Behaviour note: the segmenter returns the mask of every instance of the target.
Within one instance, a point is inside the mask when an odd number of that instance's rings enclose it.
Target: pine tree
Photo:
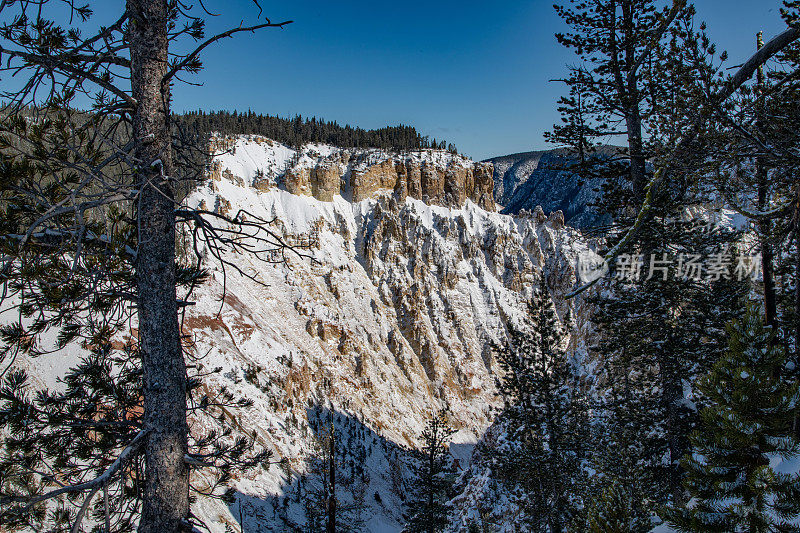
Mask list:
[[[447,442],[453,431],[448,424],[446,411],[441,411],[430,418],[422,434],[423,445],[417,456],[417,462],[414,468],[415,480],[413,490],[414,496],[407,502],[407,512],[410,518],[403,531],[410,533],[436,533],[444,530],[448,523],[448,508],[447,503],[451,496],[455,475]]]
[[[585,513],[585,523],[578,522],[577,530],[592,533],[620,533],[649,532],[652,528],[652,523],[649,518],[641,514],[637,498],[632,496],[629,486],[619,480],[607,480],[602,489],[588,501]]]
[[[614,532],[637,533],[648,533],[653,525],[651,520],[654,495],[648,482],[648,475],[641,462],[647,443],[623,425],[614,423],[613,419],[605,423],[596,423],[593,428],[592,444],[596,448],[588,453],[591,469],[594,473],[587,484],[584,499],[585,507],[575,520],[572,529],[576,531],[590,531],[594,533]]]
[[[598,380],[603,386],[598,396],[601,421],[607,428],[597,445],[594,455],[623,456],[631,463],[624,467],[619,461],[599,459],[609,477],[623,479],[631,465],[642,472],[645,489],[637,492],[643,499],[636,507],[652,514],[666,501],[684,499],[680,461],[688,447],[688,437],[698,421],[693,383],[710,368],[726,349],[724,323],[740,314],[740,297],[747,291],[748,283],[731,275],[712,282],[704,270],[697,276],[684,270],[687,258],[694,255],[707,264],[714,255],[733,263],[737,254],[732,244],[737,237],[736,232],[709,230],[698,221],[680,221],[680,207],[662,201],[664,216],[655,218],[647,224],[640,238],[642,244],[626,257],[631,261],[643,261],[642,272],[638,278],[610,280],[611,292],[590,298],[597,310],[595,318],[600,340],[591,350],[598,363]],[[650,280],[650,260],[662,261],[665,255],[664,271],[655,271]],[[637,250],[653,250],[650,257],[637,257]]]
[[[363,527],[364,493],[368,484],[363,472],[355,473],[355,468],[346,469],[346,455],[358,455],[363,449],[351,450],[342,445],[342,433],[334,425],[335,414],[331,413],[329,419],[326,423],[327,427],[321,428],[315,436],[315,452],[310,461],[310,471],[308,476],[302,480],[304,485],[310,486],[304,497],[306,528],[308,532],[344,533],[361,531]]]
[[[110,509],[123,525],[135,513],[140,532],[180,531],[191,527],[189,469],[210,465],[220,466],[219,482],[231,479],[222,462],[238,461],[248,446],[244,438],[221,444],[222,433],[190,436],[187,400],[197,385],[186,366],[179,320],[179,289],[188,276],[192,287],[203,278],[199,263],[188,268],[178,263],[175,228],[185,223],[207,227],[199,210],[177,208],[175,184],[189,173],[173,160],[174,133],[170,109],[172,83],[181,71],[198,72],[200,52],[224,35],[205,39],[205,11],[166,0],[129,0],[119,3],[116,21],[106,26],[95,22],[91,3],[22,0],[0,3],[0,45],[4,58],[0,73],[13,72],[21,82],[0,93],[0,246],[3,252],[0,303],[18,320],[3,331],[0,357],[45,353],[40,344],[49,336],[57,337],[57,349],[81,340],[92,355],[65,378],[93,388],[68,387],[69,397],[46,391],[29,398],[24,374],[12,373],[3,385],[1,423],[14,433],[0,452],[0,522],[46,530],[55,521],[79,531],[84,516],[98,506],[97,494],[123,495],[126,503]],[[135,347],[125,354],[107,348],[118,327],[136,316]],[[121,409],[133,397],[139,402],[129,420],[124,412],[108,413],[101,400]],[[265,23],[225,31],[224,36],[287,23]],[[136,464],[143,465],[132,488],[122,473]],[[135,370],[101,366],[119,363],[139,366]],[[81,462],[57,452],[59,442]],[[50,503],[57,509],[55,517],[44,516]],[[134,385],[138,388],[123,393],[115,388]],[[211,402],[206,398],[195,408],[206,409]],[[202,461],[192,454],[202,448]],[[95,379],[105,371],[106,383]],[[29,430],[39,426],[41,436]]]
[[[498,475],[512,490],[521,489],[521,505],[526,515],[525,520],[534,531],[564,531],[581,506],[580,497],[583,487],[582,459],[588,433],[588,407],[582,392],[583,384],[565,350],[565,335],[549,296],[547,286],[542,278],[539,290],[529,308],[529,322],[524,329],[511,327],[509,344],[497,354],[505,375],[498,385],[506,403],[501,418],[508,428],[507,445],[494,451]]]
[[[728,352],[714,366],[711,372],[697,385],[709,401],[701,415],[702,425],[691,437],[691,453],[683,460],[687,471],[686,486],[693,499],[685,508],[674,507],[666,513],[667,519],[681,531],[710,532],[745,532],[796,531],[793,521],[800,517],[800,477],[798,473],[779,473],[774,466],[777,459],[790,459],[800,454],[800,443],[793,434],[792,428],[800,399],[798,384],[784,377],[787,358],[781,345],[774,342],[775,332],[763,324],[760,307],[750,304],[744,317],[729,326],[730,343]]]
[[[277,116],[256,114],[252,111],[242,115],[236,112],[220,111],[205,112],[201,110],[173,116],[176,128],[185,132],[197,140],[191,144],[202,144],[213,131],[225,135],[238,135],[245,134],[260,135],[297,148],[307,143],[325,143],[341,147],[378,148],[399,151],[446,147],[452,152],[457,153],[456,145],[437,141],[435,145],[412,126],[400,125],[368,130],[348,125],[341,126],[335,122],[325,121],[315,117],[309,118],[298,115],[290,119]]]
[[[645,145],[646,133],[644,124],[652,114],[653,95],[650,91],[649,80],[659,69],[657,53],[675,20],[687,14],[685,0],[677,0],[661,11],[657,0],[603,0],[589,3],[578,0],[571,0],[555,6],[557,13],[569,27],[569,32],[555,34],[559,43],[575,52],[581,63],[571,68],[569,76],[564,81],[570,89],[570,94],[559,101],[564,123],[555,126],[550,136],[551,141],[572,146],[582,157],[593,142],[624,134],[629,145],[616,156],[627,160],[627,172],[636,202],[642,203],[647,179],[646,162],[649,155]]]

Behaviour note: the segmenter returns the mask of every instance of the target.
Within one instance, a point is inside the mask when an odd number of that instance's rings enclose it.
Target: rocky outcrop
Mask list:
[[[342,188],[341,181],[341,169],[339,165],[326,162],[311,169],[311,194],[314,198],[327,202],[333,200],[334,195],[339,194]]]
[[[320,488],[311,472],[321,432],[334,426],[341,443],[341,464],[362,471],[338,496],[347,504],[351,493],[364,495],[364,532],[397,533],[403,528],[407,487],[412,479],[412,453],[430,415],[449,406],[454,430],[452,452],[463,467],[469,465],[471,452],[502,406],[495,384],[501,369],[491,347],[506,338],[508,325],[527,320],[527,303],[543,277],[562,317],[570,310],[572,342],[581,342],[586,321],[581,298],[565,301],[563,295],[575,285],[577,257],[590,245],[556,213],[547,218],[541,210],[521,216],[506,216],[478,206],[495,207],[488,182],[492,168],[441,151],[393,155],[316,146],[299,153],[280,146],[239,142],[214,160],[210,178],[185,198],[186,205],[231,214],[244,210],[265,222],[282,243],[313,242],[279,263],[258,255],[221,250],[235,271],[209,260],[209,279],[195,290],[184,321],[187,354],[201,380],[198,389],[212,401],[224,390],[242,407],[209,415],[193,411],[190,423],[199,436],[231,430],[230,440],[244,433],[255,440],[255,449],[272,452],[271,467],[234,473],[231,482],[239,500],[232,505],[200,496],[192,509],[213,533],[235,530],[307,531],[303,495]],[[193,470],[194,481],[206,482],[203,469]],[[457,208],[441,207],[446,203],[464,204]],[[212,257],[200,241],[200,253]]]
[[[279,184],[292,194],[308,196],[328,203],[338,194],[355,202],[370,198],[382,191],[393,191],[398,200],[410,197],[434,205],[449,207],[461,207],[468,199],[487,211],[495,211],[493,169],[490,163],[476,163],[466,157],[440,150],[426,150],[410,152],[387,152],[371,149],[343,149],[322,145],[307,145],[296,151],[261,138],[240,137],[235,139],[213,139],[212,148],[224,149],[233,155],[221,154],[215,157],[211,177],[217,181],[224,175],[227,180],[266,191]],[[277,157],[281,147],[284,151],[283,160]],[[250,159],[247,165],[242,164],[243,159]]]
[[[375,518],[363,530],[395,532],[402,530],[402,485],[408,449],[419,446],[419,436],[430,413],[449,406],[458,444],[453,450],[466,467],[473,445],[492,423],[500,403],[494,382],[502,370],[490,346],[505,339],[508,324],[525,320],[528,302],[544,276],[560,316],[574,316],[574,332],[585,326],[581,299],[566,301],[562,296],[575,286],[577,256],[589,247],[578,231],[565,227],[562,213],[554,212],[548,217],[541,208],[512,217],[493,212],[492,167],[443,152],[396,154],[312,147],[279,160],[273,151],[259,156],[275,168],[287,169],[266,193],[252,187],[257,165],[244,166],[245,146],[237,145],[238,160],[218,162],[216,176],[188,198],[189,205],[207,205],[228,210],[243,208],[265,220],[273,220],[272,230],[286,242],[295,242],[304,235],[319,234],[306,259],[287,255],[288,264],[266,264],[248,255],[233,254],[228,258],[259,281],[212,269],[212,280],[197,291],[197,303],[189,312],[192,338],[206,368],[223,368],[206,380],[210,391],[225,386],[254,403],[236,414],[238,423],[268,443],[276,460],[286,460],[286,472],[275,468],[234,484],[266,512],[273,530],[289,530],[282,516],[268,514],[274,503],[288,507],[288,515],[302,516],[299,502],[281,495],[296,493],[314,444],[319,411],[339,414],[336,423],[354,456],[344,458],[362,463],[369,476],[365,494],[380,493],[380,501],[370,498],[368,514]],[[220,522],[230,516],[227,509],[204,506],[206,517],[222,532]],[[216,319],[223,286],[228,296],[220,318]]]
[[[287,191],[293,194],[311,196],[311,178],[310,180],[311,169],[307,168],[291,168],[286,171],[283,178],[285,187]]]
[[[342,179],[346,169],[341,162],[341,157],[323,159],[314,166],[304,166],[298,165],[288,168],[285,173],[283,179],[286,190],[293,194],[311,196],[322,201],[332,201],[334,196],[341,193],[344,184]]]
[[[370,197],[376,192],[383,189],[396,189],[400,183],[399,176],[405,174],[404,166],[402,162],[397,162],[392,159],[388,159],[376,164],[368,166],[363,169],[354,169],[351,173],[350,183],[353,201],[358,201]]]
[[[490,163],[476,163],[474,167],[474,188],[471,197],[478,205],[484,209],[492,211],[495,209],[495,203],[493,191],[494,184],[493,177],[493,165]]]
[[[460,207],[468,199],[489,211],[494,211],[493,186],[491,165],[479,163],[463,165],[459,164],[438,165],[424,160],[420,162],[412,160],[387,160],[360,170],[354,170],[351,175],[352,199],[357,202],[370,197],[382,189],[392,189],[398,198],[412,197],[430,204],[451,207]]]

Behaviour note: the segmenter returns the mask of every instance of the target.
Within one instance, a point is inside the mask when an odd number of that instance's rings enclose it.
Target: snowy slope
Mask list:
[[[319,484],[313,467],[319,437],[333,422],[341,452],[340,503],[360,506],[364,532],[397,532],[402,528],[404,505],[410,491],[412,455],[428,416],[446,407],[455,430],[451,452],[460,469],[468,468],[474,446],[491,425],[501,403],[494,392],[499,367],[488,345],[505,337],[507,322],[519,320],[540,277],[544,275],[561,316],[572,305],[577,324],[572,342],[580,346],[589,327],[581,299],[566,304],[561,297],[575,285],[577,257],[592,248],[576,230],[564,226],[561,213],[511,216],[485,210],[469,199],[456,206],[433,205],[380,186],[356,203],[345,185],[328,202],[285,190],[285,172],[335,162],[343,149],[310,144],[297,151],[264,138],[243,137],[216,140],[216,153],[209,179],[185,199],[186,204],[233,216],[241,210],[272,223],[268,227],[286,241],[307,243],[313,260],[289,255],[285,263],[266,263],[251,255],[226,255],[246,276],[210,261],[211,279],[194,293],[184,322],[189,362],[203,378],[199,389],[213,398],[223,387],[252,402],[251,407],[217,412],[226,426],[255,437],[256,445],[273,451],[272,466],[233,477],[238,500],[231,505],[200,497],[192,509],[214,531],[292,531],[303,527],[307,518],[304,502]],[[386,183],[378,173],[401,164],[442,170],[428,174],[429,181],[455,176],[469,184],[469,175],[458,170],[478,168],[468,159],[437,150],[395,154],[371,150],[348,150],[341,176],[370,167],[376,183]],[[54,385],[65,365],[42,359],[24,362],[40,385]],[[207,415],[192,415],[193,434],[221,428],[221,422]],[[196,485],[209,481],[201,468],[192,472]]]
[[[494,194],[498,203],[502,205],[504,213],[516,214],[524,210],[533,210],[538,204],[547,211],[562,210],[567,223],[578,228],[587,228],[607,223],[606,218],[602,216],[592,204],[598,199],[602,180],[597,178],[585,179],[568,169],[577,162],[577,158],[565,148],[551,150],[528,152],[496,157],[486,160],[494,165]],[[599,157],[606,157],[606,150],[600,149]]]
[[[352,458],[360,458],[369,475],[356,492],[364,494],[368,531],[398,531],[402,523],[402,505],[410,478],[408,449],[416,446],[426,419],[439,408],[448,407],[457,432],[452,453],[465,468],[474,445],[491,423],[498,404],[494,384],[498,367],[488,347],[490,341],[504,338],[506,321],[518,319],[540,276],[544,273],[557,299],[574,285],[576,256],[589,247],[575,230],[563,227],[558,216],[513,217],[485,211],[468,200],[460,209],[435,206],[383,192],[355,204],[338,195],[328,203],[273,187],[265,191],[256,188],[259,168],[277,183],[289,160],[295,166],[300,158],[284,146],[237,139],[235,153],[217,158],[220,173],[188,198],[187,203],[235,212],[241,208],[264,219],[276,219],[273,227],[289,240],[320,233],[311,239],[314,261],[292,257],[284,264],[266,264],[246,255],[233,258],[242,270],[254,274],[263,285],[229,271],[222,305],[222,269],[214,267],[212,281],[201,288],[186,324],[204,369],[223,368],[205,380],[210,391],[225,385],[255,402],[235,415],[240,427],[256,431],[258,441],[288,461],[289,468],[276,467],[236,480],[245,510],[245,521],[276,532],[305,521],[298,493],[314,481],[306,478],[316,428],[332,413]],[[203,503],[201,514],[220,529],[239,520],[238,502],[230,511],[216,503]],[[331,153],[334,149],[316,146],[315,153]],[[354,490],[345,489],[341,497],[348,502]]]

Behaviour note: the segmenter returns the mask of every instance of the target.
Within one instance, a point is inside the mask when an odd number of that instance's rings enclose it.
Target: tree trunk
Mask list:
[[[776,293],[774,281],[773,266],[774,255],[770,241],[771,223],[767,218],[758,222],[758,232],[760,241],[765,313],[765,324],[776,328],[777,308]],[[765,211],[769,202],[769,188],[767,168],[764,162],[764,158],[759,156],[756,160],[756,166],[755,170],[758,190],[757,206],[759,211]],[[757,128],[761,130],[763,126],[764,108],[765,104],[763,100],[765,79],[763,65],[757,69],[757,86],[758,96],[762,98],[757,107]],[[763,47],[763,35],[761,31],[757,35],[757,51]]]
[[[645,189],[648,179],[646,175],[646,162],[643,145],[641,115],[638,103],[631,103],[626,112],[626,126],[628,131],[627,138],[628,136],[630,164],[630,173],[633,192],[637,210],[644,203],[645,197]]]
[[[138,531],[146,533],[176,532],[186,530],[189,511],[188,492],[188,471],[184,458],[187,452],[186,389],[186,371],[180,343],[176,296],[175,247],[175,223],[173,193],[168,177],[173,172],[169,123],[170,87],[162,81],[168,69],[167,0],[126,0],[130,18],[129,33],[132,96],[139,102],[133,118],[133,130],[137,161],[137,184],[140,191],[136,212],[139,226],[136,277],[138,302],[139,342],[143,367],[144,425],[150,432],[145,448],[146,465],[143,508]]]
[[[331,426],[331,431],[329,441],[329,489],[327,505],[327,520],[326,533],[335,533],[336,529],[336,474],[335,451],[335,436],[333,423]]]
[[[663,398],[666,415],[666,431],[667,443],[670,459],[670,463],[668,471],[669,479],[669,487],[673,505],[680,506],[686,504],[686,493],[683,485],[684,469],[680,462],[688,451],[688,445],[687,432],[682,420],[681,403],[683,396],[683,389],[681,379],[681,372],[671,364],[667,364],[662,371],[663,387]],[[667,360],[671,357],[666,355]]]
[[[795,246],[795,286],[794,297],[795,311],[793,319],[794,331],[794,349],[793,358],[795,377],[796,380],[800,380],[800,183],[795,183],[794,189],[795,202],[793,212],[793,227]],[[800,415],[796,415],[794,422],[794,429],[795,437],[800,439]]]
[[[433,521],[434,489],[434,480],[436,468],[435,467],[436,451],[438,444],[437,432],[434,430],[428,457],[429,465],[428,475],[431,477],[428,480],[428,495],[427,493],[428,507],[427,511],[428,518],[427,533],[435,533],[435,529]]]
[[[641,111],[639,105],[640,100],[639,77],[637,71],[628,71],[625,76],[626,84],[625,91],[620,93],[620,98],[623,102],[629,149],[631,182],[637,209],[645,202],[645,187],[647,182],[646,171],[646,162],[643,143]],[[624,0],[620,3],[622,7],[623,23],[625,60],[629,70],[636,61],[636,38],[634,27],[634,7],[631,0]]]

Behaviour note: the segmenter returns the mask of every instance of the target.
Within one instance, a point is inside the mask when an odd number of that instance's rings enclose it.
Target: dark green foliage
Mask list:
[[[454,145],[423,136],[413,127],[403,125],[386,127],[374,130],[368,130],[348,125],[342,126],[334,121],[327,121],[313,117],[309,119],[298,115],[291,119],[274,116],[258,114],[251,112],[205,111],[199,110],[175,116],[176,125],[188,133],[204,138],[214,131],[224,136],[247,134],[260,135],[296,148],[308,143],[323,143],[341,147],[376,148],[391,150],[447,149],[452,152],[457,151]]]
[[[634,433],[627,427],[612,419],[606,421],[601,419],[593,427],[592,449],[587,452],[592,473],[583,494],[585,507],[573,522],[573,529],[577,531],[590,531],[594,533],[613,531],[636,533],[648,533],[652,528],[652,511],[656,494],[649,482],[649,474],[643,466],[641,458],[647,456],[647,440]]]
[[[415,468],[415,479],[412,498],[407,503],[407,513],[410,518],[403,531],[410,533],[434,533],[442,531],[448,524],[448,501],[451,497],[455,476],[453,461],[448,448],[448,441],[453,432],[447,422],[447,412],[441,411],[430,418],[422,435],[423,445],[417,454]]]
[[[584,385],[565,349],[565,334],[551,302],[543,279],[539,290],[530,306],[528,320],[523,329],[510,327],[508,345],[499,350],[498,359],[505,373],[499,387],[506,403],[501,419],[507,429],[506,443],[494,452],[493,459],[498,476],[517,497],[524,514],[523,521],[534,531],[562,531],[581,509],[581,494],[585,480],[583,469],[584,453],[589,444],[588,407],[584,393]]]
[[[366,493],[369,483],[369,478],[364,466],[367,454],[362,442],[353,439],[353,428],[346,419],[345,431],[335,426],[333,420],[338,416],[331,412],[328,420],[324,422],[317,418],[311,423],[318,428],[315,437],[315,453],[309,460],[309,473],[300,479],[305,490],[300,496],[305,506],[305,524],[302,530],[311,533],[330,531],[329,527],[334,527],[335,531],[343,533],[363,531],[365,518],[364,514]]]
[[[81,505],[86,495],[80,491],[63,495],[54,500],[29,505],[30,500],[61,486],[75,485],[95,479],[108,469],[122,451],[142,431],[142,379],[140,357],[133,344],[115,347],[111,340],[111,329],[82,344],[92,352],[68,371],[56,391],[33,386],[24,371],[11,371],[0,385],[0,425],[8,431],[0,450],[0,523],[12,530],[23,528],[41,529],[45,524],[69,526],[75,516],[75,505]],[[191,379],[195,409],[204,413],[215,427],[202,434],[196,431],[190,440],[191,455],[202,456],[203,464],[216,467],[206,475],[203,491],[207,496],[229,499],[231,494],[227,486],[233,473],[266,463],[271,454],[253,450],[252,438],[233,434],[231,421],[225,418],[222,408],[248,407],[249,401],[237,398],[227,390],[216,390],[213,400],[200,394],[196,386],[200,380]],[[136,454],[109,479],[104,488],[108,493],[110,513],[108,519],[114,531],[132,531],[141,509],[142,493],[141,479],[145,474],[143,456]],[[106,519],[104,497],[95,496],[88,509],[99,522]]]
[[[555,34],[558,42],[575,53],[580,63],[570,68],[568,76],[563,80],[570,91],[558,101],[563,123],[556,124],[548,135],[549,141],[572,147],[579,156],[581,167],[596,165],[586,157],[599,145],[617,141],[621,135],[628,145],[618,150],[613,160],[625,163],[622,169],[638,205],[643,201],[646,176],[646,162],[654,152],[647,139],[647,124],[657,112],[665,81],[660,52],[675,20],[691,18],[692,11],[682,2],[664,6],[658,0],[605,0],[589,3],[579,0],[572,0],[553,6],[569,28],[566,32]]]
[[[736,247],[728,248],[737,237],[736,233],[708,229],[697,222],[680,221],[677,206],[668,211],[674,219],[656,217],[647,225],[633,254],[648,250],[659,260],[666,249],[672,260],[665,273],[657,270],[649,281],[649,258],[645,262],[640,279],[631,280],[615,279],[608,284],[614,293],[592,297],[596,310],[595,319],[600,337],[592,351],[599,362],[598,414],[602,427],[593,455],[599,477],[620,480],[631,491],[629,495],[641,520],[652,514],[665,502],[684,498],[681,482],[683,474],[678,462],[687,451],[689,434],[698,423],[697,406],[704,400],[692,385],[724,352],[726,345],[724,323],[738,315],[740,298],[748,291],[748,282],[735,279],[708,280],[705,272],[697,280],[678,271],[680,254],[700,254],[707,263],[713,255],[728,250],[727,256],[735,265]],[[636,480],[629,479],[634,471]]]
[[[29,508],[25,502],[52,489],[54,481],[66,485],[88,481],[102,474],[141,429],[141,372],[124,353],[118,354],[107,344],[103,344],[83,360],[64,377],[60,392],[45,390],[34,392],[25,373],[18,370],[7,375],[0,390],[0,424],[10,432],[0,453],[0,500],[3,504],[0,519],[4,525],[13,529],[22,527],[39,528],[46,519],[57,524],[66,525],[75,512],[64,504],[68,501],[80,503],[81,494],[65,496],[54,506],[51,502],[34,505]],[[111,518],[115,531],[129,531],[140,506],[138,480],[142,470],[141,460],[137,458],[126,466],[109,485],[109,503],[115,511]],[[102,516],[102,501],[99,497],[92,508],[98,516]]]
[[[636,218],[638,230],[621,254],[642,256],[642,277],[628,282],[612,281],[591,298],[598,335],[596,345],[591,347],[596,370],[597,409],[591,463],[594,474],[577,530],[649,532],[651,516],[667,501],[679,509],[696,491],[685,492],[682,483],[692,468],[677,461],[689,451],[689,437],[701,421],[698,411],[714,399],[697,382],[727,352],[726,322],[741,315],[741,297],[761,288],[768,302],[768,282],[752,284],[749,280],[715,279],[704,269],[697,281],[683,277],[674,269],[680,254],[699,254],[705,268],[716,253],[723,254],[733,270],[738,255],[754,255],[735,232],[709,231],[686,214],[693,208],[721,200],[755,222],[765,273],[776,263],[778,299],[776,342],[790,349],[794,362],[780,374],[796,379],[800,324],[796,310],[800,297],[798,247],[797,128],[797,44],[787,47],[766,70],[760,82],[744,83],[732,97],[718,97],[729,85],[725,69],[726,53],[718,53],[704,26],[694,21],[694,8],[684,2],[657,2],[649,0],[613,0],[590,3],[577,0],[556,8],[571,30],[556,37],[579,56],[581,64],[571,69],[566,81],[570,92],[560,101],[563,123],[554,127],[549,139],[572,147],[581,157],[582,166],[607,178],[600,207],[615,220],[607,236],[609,247],[619,241]],[[594,141],[615,134],[626,136],[627,148],[600,167],[583,155],[592,152]],[[667,252],[673,262],[665,278],[646,279],[651,253],[658,259]],[[642,185],[650,179],[651,165],[666,170],[651,196]],[[786,2],[782,14],[788,25],[796,27],[798,2]],[[780,506],[789,503],[792,487],[775,501]],[[759,362],[760,371],[770,375],[770,363]],[[651,209],[637,219],[641,204]],[[711,531],[713,523],[696,530]],[[733,531],[731,524],[719,530]]]
[[[575,530],[591,533],[618,533],[649,532],[652,528],[652,523],[649,516],[642,512],[640,505],[641,498],[635,492],[635,480],[629,479],[625,481],[606,479],[601,489],[590,498],[587,498],[587,505],[582,517],[585,521],[576,523]]]
[[[108,493],[110,527],[114,531],[130,531],[139,518],[143,496],[144,464],[139,447],[101,486],[79,491],[81,484],[95,481],[142,432],[142,360],[131,324],[136,314],[137,290],[134,278],[138,247],[134,200],[135,170],[129,161],[130,127],[124,114],[98,111],[74,111],[67,96],[57,94],[41,105],[3,105],[0,116],[0,296],[5,318],[0,330],[0,426],[4,434],[0,446],[0,529],[71,528],[79,507],[87,501],[87,516],[100,523],[106,522],[104,494]],[[222,408],[245,407],[249,402],[222,389],[209,398],[199,391],[200,378],[191,371],[186,386],[193,399],[189,412],[202,412],[211,422],[208,431],[190,436],[190,456],[201,456],[196,465],[210,468],[202,489],[208,496],[228,498],[227,485],[234,472],[266,462],[270,454],[253,449],[250,436],[234,434]],[[37,357],[62,358],[59,350],[68,346],[88,353],[72,369],[63,364],[65,374],[59,386],[51,390],[29,379],[25,373],[11,370],[17,363]],[[177,293],[186,299],[205,278],[205,270],[196,263],[176,265]],[[0,38],[10,31],[19,39],[28,40],[26,33],[60,33],[53,24],[19,19],[15,29],[0,26]],[[35,499],[61,487],[78,487],[51,500],[31,503]]]
[[[710,532],[749,532],[796,531],[798,527],[791,525],[800,515],[800,473],[778,473],[773,468],[776,460],[793,458],[800,454],[800,444],[794,435],[793,426],[800,399],[798,383],[785,377],[786,355],[784,350],[775,340],[775,332],[764,326],[760,307],[750,304],[744,317],[729,326],[730,346],[725,356],[716,363],[710,373],[698,382],[698,387],[708,400],[701,414],[702,424],[691,436],[691,453],[683,460],[687,471],[686,486],[692,498],[688,506],[672,508],[665,516],[681,531]]]

